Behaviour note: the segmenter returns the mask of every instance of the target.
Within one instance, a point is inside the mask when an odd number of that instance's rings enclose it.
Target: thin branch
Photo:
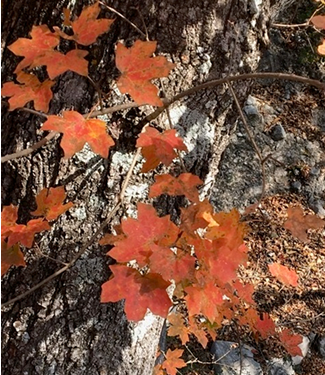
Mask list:
[[[309,22],[310,21],[300,24],[284,24],[272,23],[271,26],[273,28],[297,28],[311,26]]]
[[[256,153],[260,162],[262,173],[262,190],[260,200],[261,201],[265,193],[266,180],[265,173],[265,165],[263,156],[254,138],[254,136],[250,130],[250,129],[245,116],[242,110],[236,94],[233,89],[231,84],[228,80],[228,86],[230,90],[236,105],[244,126],[245,130]]]
[[[262,73],[250,73],[227,77],[209,81],[184,91],[175,96],[169,100],[164,100],[165,104],[157,109],[141,121],[142,126],[155,119],[168,107],[175,102],[187,96],[194,94],[199,91],[217,86],[225,83],[248,79],[272,79],[289,80],[303,83],[307,85],[311,85],[325,91],[325,83],[317,80],[310,79],[305,77],[292,74],[282,73],[269,73],[266,72]],[[100,111],[94,111],[90,117],[97,117],[97,116],[122,110],[132,108],[136,108],[142,106],[132,102],[105,109]],[[29,151],[23,154],[19,153],[7,155],[1,158],[1,163],[21,156],[25,156],[34,151],[37,148],[28,148]],[[34,114],[45,116],[45,115],[37,111],[33,111]],[[83,116],[87,117],[88,113]]]
[[[52,131],[40,141],[36,143],[29,148],[19,151],[15,153],[9,154],[2,157],[1,158],[1,163],[7,162],[7,161],[19,158],[23,156],[25,156],[33,152],[39,148],[43,146],[60,133],[53,131]]]
[[[128,23],[134,28],[145,38],[146,38],[146,34],[141,30],[132,22],[129,20],[123,15],[113,8],[100,1],[99,3],[104,6],[112,12],[116,14]]]

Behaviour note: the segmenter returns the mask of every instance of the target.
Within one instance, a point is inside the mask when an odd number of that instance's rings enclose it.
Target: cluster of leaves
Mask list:
[[[24,256],[20,249],[20,244],[28,248],[33,247],[34,238],[35,234],[50,229],[49,221],[55,220],[63,213],[74,205],[70,202],[63,205],[66,196],[63,185],[58,187],[49,189],[45,188],[36,196],[37,210],[30,213],[34,216],[42,216],[38,218],[29,220],[26,224],[18,224],[18,207],[13,205],[3,207],[1,215],[1,276],[13,265],[18,266],[26,266]]]
[[[189,335],[194,335],[205,348],[209,338],[215,339],[217,331],[225,321],[235,320],[242,325],[248,325],[257,337],[265,338],[270,335],[278,336],[291,355],[302,354],[298,346],[302,338],[285,330],[278,334],[274,323],[268,314],[259,315],[253,298],[254,288],[249,284],[244,285],[237,276],[237,269],[247,262],[247,248],[244,242],[245,228],[237,211],[215,213],[208,200],[200,201],[198,188],[203,182],[196,176],[189,173],[182,173],[177,176],[166,174],[156,176],[154,184],[150,187],[149,198],[155,198],[162,194],[185,196],[188,200],[188,206],[182,209],[177,225],[167,216],[159,217],[151,204],[137,203],[137,219],[128,218],[115,228],[116,235],[108,234],[99,242],[103,245],[114,245],[108,254],[118,262],[111,266],[112,278],[102,285],[101,302],[115,302],[125,299],[125,311],[128,319],[136,321],[143,319],[148,309],[169,321],[168,335],[178,336],[184,345],[189,339]],[[36,110],[48,112],[55,78],[69,70],[84,76],[88,75],[87,51],[80,48],[94,43],[99,35],[108,31],[114,20],[97,19],[100,11],[99,2],[83,10],[79,17],[72,21],[69,10],[64,11],[65,18],[64,27],[70,29],[69,34],[55,26],[53,33],[46,25],[34,26],[30,34],[31,39],[21,38],[8,47],[15,55],[24,57],[15,70],[17,83],[8,82],[3,85],[2,95],[10,97],[9,104],[11,111],[23,106],[32,100]],[[36,198],[38,209],[31,214],[42,217],[28,221],[26,225],[18,224],[18,207],[8,206],[2,210],[2,273],[6,272],[11,265],[26,265],[19,246],[32,247],[35,233],[50,229],[49,223],[71,207],[72,203],[62,204],[66,197],[63,187],[42,190]],[[116,49],[116,65],[122,74],[116,83],[122,93],[129,93],[136,103],[163,106],[157,87],[151,83],[152,79],[167,76],[174,65],[164,57],[152,57],[157,43],[153,41],[144,42],[137,40],[130,49],[119,42]],[[114,142],[107,132],[105,121],[87,117],[73,110],[68,110],[59,115],[49,115],[41,130],[63,132],[61,143],[66,158],[70,158],[88,142],[94,152],[106,158]],[[177,152],[188,150],[174,129],[161,132],[149,126],[140,135],[136,144],[145,159],[141,172],[145,173],[154,169],[161,163],[168,167],[177,156]],[[302,240],[306,240],[306,229],[324,225],[313,218],[306,217],[294,208],[289,212],[285,227]],[[155,369],[158,375],[167,372],[172,375],[187,364],[180,358],[184,351],[177,349],[165,353],[166,361]],[[269,268],[270,273],[286,285],[294,287],[299,283],[296,272],[280,264],[271,264]],[[75,42],[80,46],[64,54],[60,52],[60,37]],[[30,70],[40,66],[46,66],[49,78],[41,82]],[[178,311],[169,314],[170,307],[175,303],[180,303],[187,308],[185,315]]]

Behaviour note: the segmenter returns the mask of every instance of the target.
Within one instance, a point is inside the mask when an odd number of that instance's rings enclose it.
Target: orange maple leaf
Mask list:
[[[72,201],[64,205],[62,204],[66,197],[65,191],[63,186],[59,186],[59,187],[47,189],[47,188],[42,189],[40,193],[36,196],[37,208],[38,209],[31,213],[32,215],[37,216],[44,216],[48,221],[54,220],[63,213],[68,210],[73,206]]]
[[[173,63],[168,62],[166,58],[162,56],[156,57],[151,57],[156,49],[157,42],[153,41],[147,42],[137,40],[132,47],[128,49],[123,44],[118,43],[116,50],[116,65],[122,74],[118,80],[117,85],[121,93],[129,93],[137,104],[147,104],[155,106],[163,106],[163,103],[158,96],[158,89],[150,81],[155,78],[166,77],[175,66]]]
[[[298,285],[298,281],[299,277],[298,276],[294,270],[291,270],[287,267],[277,263],[273,263],[273,264],[268,265],[269,270],[271,274],[283,283],[289,286],[291,286],[295,287]]]
[[[31,39],[24,38],[20,38],[8,47],[8,49],[18,56],[23,56],[24,58],[17,66],[14,72],[17,73],[23,69],[28,67],[34,62],[36,58],[40,58],[50,51],[52,51],[58,45],[60,40],[59,36],[54,33],[50,31],[47,25],[42,25],[38,26],[33,26],[32,30],[30,33]]]
[[[116,245],[108,254],[119,262],[127,262],[135,259],[141,268],[149,263],[149,257],[155,252],[162,248],[162,251],[171,251],[168,247],[174,244],[177,238],[180,229],[170,221],[169,216],[159,217],[153,207],[142,203],[138,203],[138,215],[137,219],[129,218],[123,221],[122,222],[122,231],[127,237],[116,243]]]
[[[51,89],[55,82],[47,80],[41,83],[36,76],[31,74],[27,74],[22,71],[17,74],[17,81],[21,83],[22,85],[15,84],[14,82],[8,82],[3,85],[2,91],[2,95],[12,97],[8,100],[10,107],[10,112],[20,107],[24,107],[24,105],[30,101],[34,101],[34,105],[35,109],[39,111],[48,112],[49,108],[49,103],[53,96]]]
[[[50,79],[54,79],[57,76],[69,70],[79,74],[83,76],[88,76],[88,61],[83,58],[88,55],[88,51],[77,49],[69,51],[66,55],[57,51],[50,51],[43,55],[35,58],[30,67],[34,67],[43,65],[47,66],[48,76],[49,74]]]
[[[198,176],[194,175],[190,173],[182,173],[178,177],[174,177],[168,174],[155,176],[155,183],[151,186],[149,196],[151,198],[164,194],[175,195],[185,195],[189,200],[199,204],[199,198],[198,191],[196,187],[203,183]]]
[[[114,277],[102,285],[101,302],[116,302],[122,299],[125,299],[125,312],[129,320],[138,321],[143,320],[148,308],[149,308],[152,313],[165,318],[172,303],[169,298],[166,289],[170,284],[170,283],[164,280],[159,274],[149,273],[145,275],[141,275],[138,271],[129,267],[122,265],[113,265],[109,267],[113,273]]]
[[[114,140],[106,133],[106,123],[103,121],[95,119],[86,119],[79,113],[75,111],[64,111],[61,117],[54,115],[49,115],[47,120],[43,125],[42,130],[50,130],[63,133],[61,144],[65,154],[65,158],[71,157],[83,148],[86,142],[88,143],[94,152],[105,158],[108,158],[108,149],[114,145]]]
[[[309,214],[304,216],[304,210],[300,207],[289,207],[287,211],[288,218],[284,224],[284,228],[290,231],[292,235],[296,237],[302,241],[306,242],[308,241],[307,232],[308,229],[320,229],[325,225],[325,221],[319,218],[315,215],[311,215]]]
[[[79,17],[75,20],[71,22],[69,21],[70,15],[70,11],[66,9],[64,11],[65,21],[64,25],[72,27],[74,35],[70,36],[61,31],[58,27],[54,27],[60,36],[64,38],[69,40],[73,40],[82,45],[87,46],[95,42],[98,36],[108,31],[111,25],[114,21],[114,19],[97,19],[101,9],[100,10],[99,2],[96,3],[83,9]]]
[[[157,130],[151,127],[147,127],[144,133],[141,133],[137,141],[137,147],[142,147],[142,153],[146,160],[146,161],[142,168],[141,172],[145,173],[152,169],[155,169],[161,162],[167,166],[169,166],[173,160],[177,155],[174,149],[182,150],[187,152],[187,148],[184,143],[182,139],[176,136],[176,130],[172,129],[161,133]]]
[[[312,17],[310,21],[311,21],[314,26],[319,29],[325,29],[325,16],[323,15],[317,15],[313,17]]]
[[[293,334],[289,329],[284,329],[279,335],[281,341],[283,345],[287,351],[291,356],[303,356],[302,353],[301,349],[298,345],[302,343],[303,340],[301,335],[297,334]]]
[[[26,266],[23,253],[21,251],[18,244],[12,245],[14,246],[8,247],[7,241],[1,241],[1,275],[4,275],[12,265],[17,266]]]
[[[246,227],[244,223],[240,222],[240,214],[236,209],[232,209],[229,213],[224,212],[220,212],[212,216],[217,224],[208,228],[205,237],[212,240],[217,240],[219,244],[225,245],[232,249],[238,248],[242,244],[245,233]]]
[[[211,323],[219,316],[218,307],[223,304],[223,294],[224,294],[220,288],[216,286],[214,281],[209,281],[203,285],[199,284],[194,284],[184,289],[187,294],[185,298],[189,314],[190,316],[201,314],[208,318]]]
[[[32,247],[33,242],[35,233],[50,229],[50,227],[47,221],[44,221],[44,218],[33,220],[28,221],[26,225],[16,223],[18,216],[18,207],[12,205],[3,207],[1,215],[1,230],[2,240],[8,238],[7,243],[9,249],[14,245],[19,242],[28,248]]]
[[[320,55],[325,55],[325,39],[323,39],[321,44],[318,46],[317,50]]]
[[[167,371],[168,375],[176,375],[177,371],[177,369],[181,368],[186,367],[186,363],[183,359],[179,358],[183,355],[183,350],[179,349],[175,349],[175,350],[168,349],[165,355],[166,360],[163,362],[162,367]]]
[[[167,332],[168,336],[179,336],[183,345],[185,345],[189,340],[189,331],[188,327],[185,326],[184,318],[183,318],[182,314],[177,313],[172,313],[168,315],[167,319],[170,324],[171,324]]]

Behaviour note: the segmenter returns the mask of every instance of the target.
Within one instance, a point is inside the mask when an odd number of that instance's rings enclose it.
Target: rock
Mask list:
[[[323,337],[319,339],[318,349],[321,356],[321,357],[325,359],[325,336],[323,336]]]
[[[272,129],[270,134],[272,139],[275,141],[279,141],[285,139],[286,135],[286,133],[282,125],[280,124],[278,124]]]
[[[283,359],[277,358],[273,358],[268,364],[268,375],[295,375],[295,372],[291,364]]]
[[[263,374],[262,370],[260,366],[253,358],[253,354],[251,350],[247,345],[243,345],[241,349],[242,353],[240,353],[240,348],[238,344],[234,342],[225,341],[221,341],[217,340],[213,344],[211,348],[211,352],[214,356],[214,359],[218,361],[218,364],[215,364],[214,369],[216,374],[223,375],[261,375]]]

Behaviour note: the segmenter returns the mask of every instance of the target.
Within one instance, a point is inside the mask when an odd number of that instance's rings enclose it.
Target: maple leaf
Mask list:
[[[185,323],[182,315],[178,313],[177,314],[173,313],[172,313],[168,315],[167,319],[170,324],[171,324],[168,329],[168,333],[167,331],[168,336],[179,336],[183,345],[185,345],[189,340],[189,331],[188,327],[185,326]]]
[[[291,270],[287,267],[277,263],[273,263],[273,264],[268,265],[269,270],[271,274],[283,283],[289,286],[291,286],[295,287],[298,285],[298,281],[299,277],[298,276],[294,270]]]
[[[50,31],[47,25],[42,25],[38,26],[33,26],[32,30],[30,33],[31,39],[24,38],[20,38],[7,48],[17,56],[23,56],[24,58],[17,66],[14,72],[14,74],[29,66],[34,62],[36,58],[40,58],[50,51],[52,51],[59,43],[59,36],[54,33]]]
[[[32,247],[34,239],[34,235],[45,230],[49,230],[51,228],[46,220],[45,222],[43,217],[38,219],[29,220],[26,225],[20,224],[16,224],[13,228],[11,232],[8,237],[8,246],[10,247],[19,242],[23,245],[29,248]]]
[[[100,10],[99,2],[97,2],[90,6],[83,9],[80,15],[77,19],[72,22],[68,21],[70,17],[70,10],[65,9],[64,13],[65,17],[65,25],[72,27],[74,34],[73,36],[68,35],[61,31],[58,27],[54,27],[60,36],[64,38],[69,40],[73,40],[82,45],[87,46],[95,42],[98,36],[108,31],[111,25],[114,21],[114,19],[97,19],[101,9]]]
[[[267,339],[268,337],[276,335],[275,334],[275,325],[273,321],[267,313],[263,313],[263,317],[262,319],[258,318],[258,319],[253,325],[259,333],[263,339]]]
[[[30,67],[36,67],[42,65],[46,65],[49,77],[52,79],[65,72],[70,70],[83,76],[88,76],[88,61],[83,58],[88,55],[88,51],[78,49],[70,50],[67,54],[63,54],[57,51],[50,51],[43,55],[36,57]]]
[[[169,166],[173,160],[177,155],[174,149],[182,150],[187,152],[187,148],[184,143],[182,139],[176,136],[176,130],[172,129],[162,133],[151,127],[147,127],[144,133],[141,133],[137,141],[137,147],[142,147],[142,153],[146,160],[146,161],[142,168],[141,172],[144,173],[156,168],[161,162],[167,166]]]
[[[325,225],[325,221],[319,218],[315,215],[311,215],[309,214],[304,216],[303,208],[299,207],[289,207],[287,211],[288,218],[284,224],[284,228],[290,231],[292,235],[296,237],[302,241],[306,242],[308,241],[307,232],[308,229],[320,229]]]
[[[176,349],[174,350],[168,349],[165,355],[166,360],[163,362],[162,367],[166,370],[169,375],[176,375],[177,371],[177,369],[181,368],[186,367],[186,363],[183,359],[179,358],[182,356],[184,350],[180,349]]]
[[[51,89],[55,82],[47,80],[41,83],[36,76],[31,74],[27,74],[21,71],[17,75],[17,80],[23,85],[16,84],[13,82],[8,82],[3,85],[2,92],[2,96],[10,96],[9,102],[10,108],[9,110],[12,111],[20,107],[24,107],[25,104],[33,100],[35,109],[39,111],[48,112],[49,108],[49,103],[53,96]]]
[[[245,236],[246,227],[244,223],[240,222],[240,216],[239,212],[235,208],[228,213],[224,212],[217,213],[212,216],[215,221],[216,221],[217,225],[211,226],[206,231],[205,237],[212,240],[217,240],[220,245],[225,245],[232,249],[238,248],[243,242],[244,234]]]
[[[37,216],[43,216],[50,221],[55,219],[73,206],[72,201],[64,205],[62,204],[66,197],[65,191],[63,186],[59,186],[59,187],[47,189],[47,188],[42,189],[40,193],[36,197],[37,206],[37,210],[31,213],[32,215]]]
[[[26,266],[23,253],[21,251],[18,244],[12,245],[14,246],[8,247],[7,241],[1,241],[1,275],[4,275],[12,265],[17,266]]]
[[[209,340],[208,339],[206,334],[204,330],[201,326],[202,325],[199,326],[194,316],[189,316],[189,332],[195,336],[200,344],[201,344],[203,348],[206,348],[207,345]]]
[[[142,203],[138,203],[138,219],[129,218],[126,220],[122,221],[122,230],[126,237],[117,243],[117,244],[113,249],[109,251],[109,255],[119,262],[127,262],[135,259],[141,268],[149,263],[149,257],[161,247],[163,248],[163,251],[171,251],[167,248],[175,243],[180,229],[170,221],[169,216],[158,217],[156,211],[151,205],[147,205]]]
[[[280,331],[279,337],[283,345],[287,351],[291,356],[303,356],[301,349],[298,345],[302,343],[303,340],[301,335],[297,334],[293,334],[289,329],[284,329],[281,333]]]
[[[202,314],[208,318],[211,323],[217,318],[219,314],[218,309],[218,305],[223,305],[223,293],[221,289],[215,285],[215,281],[209,281],[204,285],[194,284],[184,289],[187,294],[185,298],[189,314],[192,316],[198,314]]]
[[[167,248],[157,247],[150,257],[149,262],[150,270],[157,273],[160,273],[165,280],[173,280],[178,283],[187,279],[192,279],[193,277],[195,266],[195,259],[190,255],[183,252],[178,249],[177,253]]]
[[[11,204],[10,206],[4,206],[2,211],[1,214],[1,237],[4,238],[8,237],[10,233],[14,230],[15,226],[17,225],[16,222],[18,218],[18,207]]]
[[[233,287],[236,291],[239,297],[248,303],[254,305],[255,303],[255,301],[253,299],[254,287],[252,284],[248,284],[244,285],[243,283],[238,280],[236,280],[232,285]]]
[[[321,44],[318,46],[317,50],[320,55],[325,55],[325,39],[323,39]]]
[[[49,115],[47,120],[43,125],[42,130],[50,130],[63,133],[61,144],[65,154],[65,158],[71,157],[83,148],[86,142],[88,143],[94,152],[107,159],[109,148],[113,146],[114,142],[110,136],[106,133],[106,123],[103,121],[95,119],[86,119],[79,113],[75,111],[62,111],[63,118],[55,115]]]
[[[149,307],[152,313],[165,318],[171,305],[171,302],[165,289],[171,284],[164,280],[159,274],[149,273],[145,275],[141,275],[138,271],[129,267],[122,265],[113,265],[109,267],[113,273],[114,277],[102,285],[101,302],[116,302],[122,299],[125,299],[125,312],[128,320],[139,321],[143,319]]]
[[[170,70],[174,68],[175,64],[168,62],[166,58],[161,56],[157,57],[151,57],[156,49],[157,42],[153,41],[144,41],[137,40],[132,47],[128,49],[123,44],[118,43],[116,50],[116,65],[122,74],[118,80],[117,85],[121,93],[129,93],[136,103],[140,105],[145,104],[156,106],[163,106],[163,102],[158,96],[158,89],[150,81],[153,79],[168,76]]]
[[[176,195],[185,195],[189,200],[199,204],[199,197],[198,192],[196,186],[203,184],[199,177],[194,175],[190,173],[182,173],[178,177],[174,177],[168,174],[155,176],[155,183],[150,187],[149,199],[163,194]]]
[[[208,226],[219,225],[214,221],[213,216],[213,209],[207,198],[205,200],[196,204],[192,204],[185,208],[181,208],[181,228],[193,237],[196,234],[192,233],[199,228],[205,228]]]
[[[321,15],[317,15],[313,17],[312,17],[310,21],[311,21],[314,26],[319,29],[325,29],[325,16]]]

